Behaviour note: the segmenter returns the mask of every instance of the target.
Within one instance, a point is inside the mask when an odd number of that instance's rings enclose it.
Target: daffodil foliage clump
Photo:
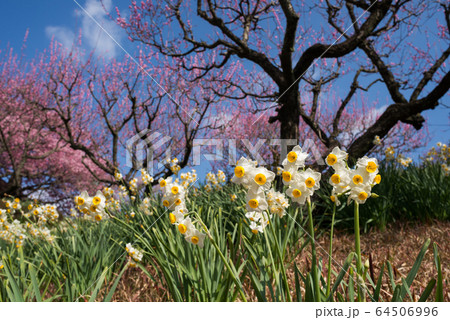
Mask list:
[[[232,183],[226,183],[225,172],[209,173],[205,185],[198,184],[196,171],[180,173],[176,161],[168,160],[167,165],[174,168],[174,176],[159,179],[153,188],[154,178],[144,170],[127,185],[118,171],[115,178],[122,185],[118,188],[107,187],[93,194],[83,191],[74,198],[75,207],[68,216],[62,218],[54,206],[5,197],[0,214],[0,301],[42,301],[46,299],[62,301],[113,301],[119,288],[129,287],[126,282],[137,277],[146,277],[155,287],[164,288],[164,295],[156,297],[157,292],[148,295],[164,301],[381,301],[380,288],[385,283],[396,283],[389,293],[392,301],[414,300],[407,294],[430,243],[424,243],[410,272],[400,283],[388,271],[389,279],[375,278],[369,271],[373,267],[367,256],[361,253],[360,229],[360,209],[369,215],[375,204],[385,202],[384,188],[392,188],[394,178],[376,158],[361,157],[352,168],[347,162],[347,152],[335,147],[326,158],[327,172],[319,172],[307,167],[308,154],[297,145],[287,155],[278,171],[280,185],[276,185],[276,174],[247,158],[239,159],[233,169]],[[332,260],[334,224],[348,207],[352,209],[350,220],[355,234],[355,247],[342,264]],[[435,245],[433,251],[438,276],[421,289],[421,299],[442,300],[443,280],[439,254]],[[330,237],[329,247],[323,248],[316,241],[316,233],[328,233]],[[331,218],[330,226],[316,225],[323,212]],[[297,263],[308,252],[306,268]],[[328,252],[328,261],[323,260],[317,253]],[[388,261],[382,267],[389,271],[393,268]],[[411,165],[403,171],[414,170]]]

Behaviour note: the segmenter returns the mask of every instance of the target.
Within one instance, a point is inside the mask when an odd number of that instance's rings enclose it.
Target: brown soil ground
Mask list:
[[[401,282],[401,277],[406,277],[414,263],[424,242],[428,237],[432,241],[410,290],[415,301],[419,300],[420,295],[430,280],[437,277],[437,272],[434,260],[432,245],[434,241],[437,244],[441,258],[441,262],[444,282],[444,301],[450,301],[449,283],[450,277],[450,222],[436,222],[431,224],[397,224],[389,226],[384,232],[374,231],[361,235],[361,246],[363,262],[371,256],[372,262],[371,268],[375,279],[378,279],[382,264],[388,260],[392,264],[397,284]],[[126,271],[117,288],[113,301],[168,301],[168,293],[163,284],[154,282],[140,270],[132,269]],[[354,236],[348,233],[336,231],[333,242],[333,270],[338,273],[347,256],[354,248]],[[308,245],[305,250],[293,259],[302,273],[309,271],[311,258]],[[326,265],[328,260],[329,236],[325,235],[316,241],[318,254]],[[386,268],[380,297],[385,301],[389,301],[392,296],[392,290]],[[295,288],[294,283],[294,273],[292,264],[287,270],[288,276],[292,281],[291,288]],[[254,294],[249,290],[245,290],[249,301],[256,301]],[[348,274],[343,281],[348,282]],[[150,266],[148,272],[153,273]],[[374,291],[370,287],[369,292]],[[434,297],[434,291],[430,297]]]
[[[415,279],[410,289],[414,299],[417,301],[430,280],[437,277],[437,270],[435,264],[433,252],[433,242],[437,244],[438,249],[441,259],[441,265],[444,283],[444,301],[450,301],[449,281],[450,277],[450,222],[435,222],[431,224],[407,224],[403,223],[389,226],[384,232],[374,231],[361,235],[361,251],[363,258],[363,264],[371,255],[372,263],[371,267],[374,278],[378,279],[383,263],[388,260],[393,267],[394,275],[397,284],[401,283],[401,277],[406,278],[414,263],[420,250],[427,238],[431,238],[431,243]],[[333,242],[333,259],[332,268],[335,272],[339,272],[342,265],[350,252],[354,249],[354,235],[336,231]],[[321,237],[318,241],[318,254],[327,266],[328,261],[329,235]],[[392,296],[392,290],[385,265],[382,289],[380,294],[384,301],[390,301]],[[306,271],[309,265],[310,257],[309,252],[295,258],[297,265],[301,271]]]

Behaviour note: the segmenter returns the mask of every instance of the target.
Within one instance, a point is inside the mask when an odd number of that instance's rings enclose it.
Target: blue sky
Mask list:
[[[33,57],[35,53],[47,49],[52,37],[66,46],[70,46],[81,30],[82,35],[83,47],[89,51],[95,49],[97,53],[107,57],[121,57],[124,53],[109,36],[104,33],[78,6],[74,0],[16,0],[14,1],[0,1],[0,49],[4,50],[8,45],[17,50],[21,48],[26,31],[29,30],[29,35],[26,44],[25,52],[28,57]],[[77,0],[122,46],[131,52],[137,47],[137,43],[131,43],[123,31],[107,17],[98,0]],[[439,141],[446,143],[450,138],[450,130],[449,109],[440,106],[436,109],[422,113],[428,120],[431,140],[427,148]],[[117,5],[122,9],[127,9],[129,1],[106,0],[104,3],[108,12],[112,12]],[[449,94],[442,101],[450,105]],[[375,95],[381,94],[379,90],[374,90]],[[423,149],[415,154],[423,153]]]

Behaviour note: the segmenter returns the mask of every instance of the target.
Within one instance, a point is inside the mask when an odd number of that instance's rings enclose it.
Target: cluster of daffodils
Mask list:
[[[204,188],[206,192],[210,192],[214,189],[215,190],[222,190],[223,186],[223,185],[226,181],[226,177],[224,172],[220,170],[218,170],[217,174],[212,173],[214,172],[210,172],[206,175],[206,179],[207,183]]]
[[[171,210],[169,217],[171,224],[175,225],[180,233],[185,237],[185,240],[202,248],[204,244],[204,239],[206,235],[196,228],[195,221],[192,220],[186,207],[186,198],[187,190],[179,183],[175,181],[172,181],[172,177],[165,179],[160,179],[159,182],[163,195],[162,200],[165,207]]]
[[[412,162],[412,159],[409,157],[405,157],[403,154],[399,153],[396,157],[395,154],[395,150],[393,146],[389,146],[391,147],[386,148],[385,153],[385,157],[387,161],[394,161],[396,162],[405,168],[409,166]]]
[[[433,146],[427,153],[426,156],[425,161],[430,162],[440,163],[441,166],[446,176],[450,174],[450,149],[447,145],[440,142],[438,142],[436,147]]]
[[[43,225],[35,225],[28,223],[27,222],[27,227],[28,233],[32,236],[36,238],[44,239],[49,242],[51,243],[54,241],[55,237],[51,233],[50,229]]]
[[[373,186],[380,183],[381,177],[378,173],[378,162],[376,158],[369,158],[365,156],[357,161],[356,167],[352,169],[349,168],[346,161],[348,156],[346,152],[335,147],[326,159],[327,164],[334,169],[334,173],[330,177],[329,182],[333,187],[332,194],[330,198],[336,205],[340,205],[339,196],[344,194],[348,194],[348,202],[349,204],[352,200],[362,204],[371,196],[371,190]]]
[[[125,249],[128,254],[130,258],[130,262],[129,263],[131,267],[136,267],[136,262],[140,262],[141,261],[143,257],[143,253],[140,251],[132,247],[131,243],[128,243]]]
[[[131,199],[133,202],[141,189],[144,187],[153,184],[154,179],[144,168],[140,170],[141,176],[140,178],[134,178],[130,180],[128,185],[129,187],[129,191],[124,184],[123,176],[120,172],[116,171],[115,176],[116,181],[120,183],[119,190],[119,196],[123,199]],[[108,188],[110,192],[114,193],[113,192],[112,188]],[[112,199],[112,194],[111,197]]]
[[[269,224],[269,216],[268,212],[269,208],[269,201],[273,210],[281,216],[284,214],[285,204],[285,198],[280,197],[277,193],[271,190],[271,185],[275,177],[275,174],[263,167],[257,167],[256,161],[252,161],[242,157],[237,163],[234,171],[234,175],[231,181],[242,186],[247,189],[246,200],[246,207],[247,211],[246,216],[250,221],[250,227],[253,233],[263,232],[265,227]],[[266,197],[266,191],[269,195],[270,201]],[[280,201],[280,205],[278,207],[278,200]]]
[[[401,154],[399,154],[396,159],[397,162],[405,168],[409,166],[412,163],[412,159],[409,157],[405,157]]]
[[[35,205],[32,204],[28,205],[28,212],[23,215],[28,218],[28,217],[32,216],[36,218],[39,225],[40,224],[41,224],[49,222],[56,222],[60,216],[55,206],[53,205],[46,204],[42,205]]]
[[[300,146],[293,147],[293,149],[282,162],[283,167],[282,178],[283,184],[288,187],[286,194],[290,197],[292,201],[303,205],[314,193],[314,192],[320,188],[320,184],[321,174],[309,168],[305,170],[305,162],[308,155],[307,153],[303,152]]]
[[[130,180],[129,185],[130,191],[132,195],[133,196],[135,197],[137,195],[138,191],[138,179],[136,178],[134,178]]]
[[[124,185],[120,185],[119,188],[119,197],[123,199],[126,199],[131,198],[126,187]]]
[[[146,185],[151,185],[151,182],[152,184],[154,180],[153,178],[145,169],[141,169],[140,171],[141,173],[141,179],[143,184]]]
[[[9,199],[3,200],[4,205],[7,213],[13,214],[17,211],[19,211],[22,209],[22,205],[21,204],[20,199],[16,198],[14,199]]]
[[[116,180],[117,181],[121,181],[123,178],[122,174],[118,171],[116,171],[114,175],[114,176]]]
[[[105,197],[106,201],[106,208],[112,210],[119,210],[120,208],[120,202],[119,200],[114,198],[114,190],[110,187],[104,187],[101,192],[102,192]]]
[[[149,197],[145,197],[139,205],[139,210],[142,212],[147,215],[151,215],[154,213],[150,210],[151,206],[151,200]],[[130,213],[130,218],[134,218],[135,217],[135,213],[133,212]]]
[[[376,145],[381,145],[381,140],[379,136],[377,135],[376,135],[373,141],[373,144]]]
[[[21,222],[15,219],[10,223],[8,223],[6,211],[0,208],[0,239],[1,239],[8,243],[17,245],[15,247],[19,247],[23,246],[24,242],[27,237],[27,231],[25,226],[21,224]]]
[[[179,160],[176,158],[170,159],[169,157],[165,159],[165,166],[169,168],[176,176],[181,169],[181,168],[178,164]]]
[[[96,196],[90,197],[87,191],[83,191],[81,194],[75,197],[75,204],[77,208],[80,212],[84,214],[84,218],[99,221],[103,220],[105,218],[109,218],[105,210],[107,205],[106,198],[104,194],[100,191],[97,191]]]
[[[395,150],[393,146],[389,146],[391,147],[386,148],[385,153],[385,157],[387,161],[391,161],[395,159]]]
[[[59,219],[59,214],[55,206],[47,204],[45,205],[39,205],[30,203],[28,206],[22,207],[20,200],[16,198],[15,200],[7,199],[2,201],[6,209],[0,209],[0,238],[9,243],[14,244],[18,247],[21,247],[26,239],[30,237],[44,239],[51,242],[55,239],[45,224],[55,222]],[[16,219],[12,220],[13,214],[20,213],[23,217],[27,218],[28,222],[22,222]],[[7,218],[11,216],[11,220]]]
[[[283,193],[271,189],[266,193],[269,210],[270,214],[277,214],[281,219],[285,214],[285,209],[289,207],[289,203],[287,199]]]
[[[176,182],[181,184],[186,190],[195,183],[198,179],[197,174],[195,169],[192,169],[191,171],[184,173],[180,174],[180,178],[175,180]]]

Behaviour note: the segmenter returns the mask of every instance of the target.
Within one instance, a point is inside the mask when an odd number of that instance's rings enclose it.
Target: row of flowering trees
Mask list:
[[[156,147],[152,156],[155,162],[165,159],[167,150],[178,159],[177,170],[189,165],[197,138],[227,138],[236,140],[240,155],[250,155],[249,144],[255,146],[259,139],[289,138],[302,145],[309,139],[324,158],[336,145],[348,149],[351,160],[367,153],[384,152],[385,147],[393,146],[398,150],[415,148],[425,141],[426,128],[414,131],[425,126],[421,111],[435,107],[448,90],[450,81],[445,69],[450,50],[448,46],[449,7],[436,2],[429,6],[409,1],[385,0],[370,4],[366,1],[310,2],[277,1],[227,2],[200,1],[193,7],[189,1],[172,1],[132,3],[126,19],[119,10],[115,21],[128,32],[129,38],[143,44],[135,55],[109,60],[78,50],[77,42],[70,51],[54,41],[31,61],[9,49],[0,52],[0,192],[21,197],[40,191],[50,199],[59,199],[78,189],[95,190],[98,185],[123,183],[128,187],[141,165],[152,165],[138,157],[132,157],[128,167],[124,167],[128,140],[150,147],[155,143],[153,132],[170,137],[163,146]],[[418,32],[418,24],[430,15],[437,23],[426,25],[427,32],[439,40],[432,52],[430,39],[422,49],[411,37]],[[268,164],[280,165],[280,146],[264,143],[258,148]],[[382,83],[390,95],[371,102],[366,93]],[[155,180],[172,175],[171,166],[162,166],[153,174]],[[399,46],[412,57],[407,62],[397,55]],[[323,30],[315,28],[314,20],[325,19]],[[205,24],[211,27],[209,35],[198,31]],[[122,180],[113,179],[118,170],[124,175]]]

